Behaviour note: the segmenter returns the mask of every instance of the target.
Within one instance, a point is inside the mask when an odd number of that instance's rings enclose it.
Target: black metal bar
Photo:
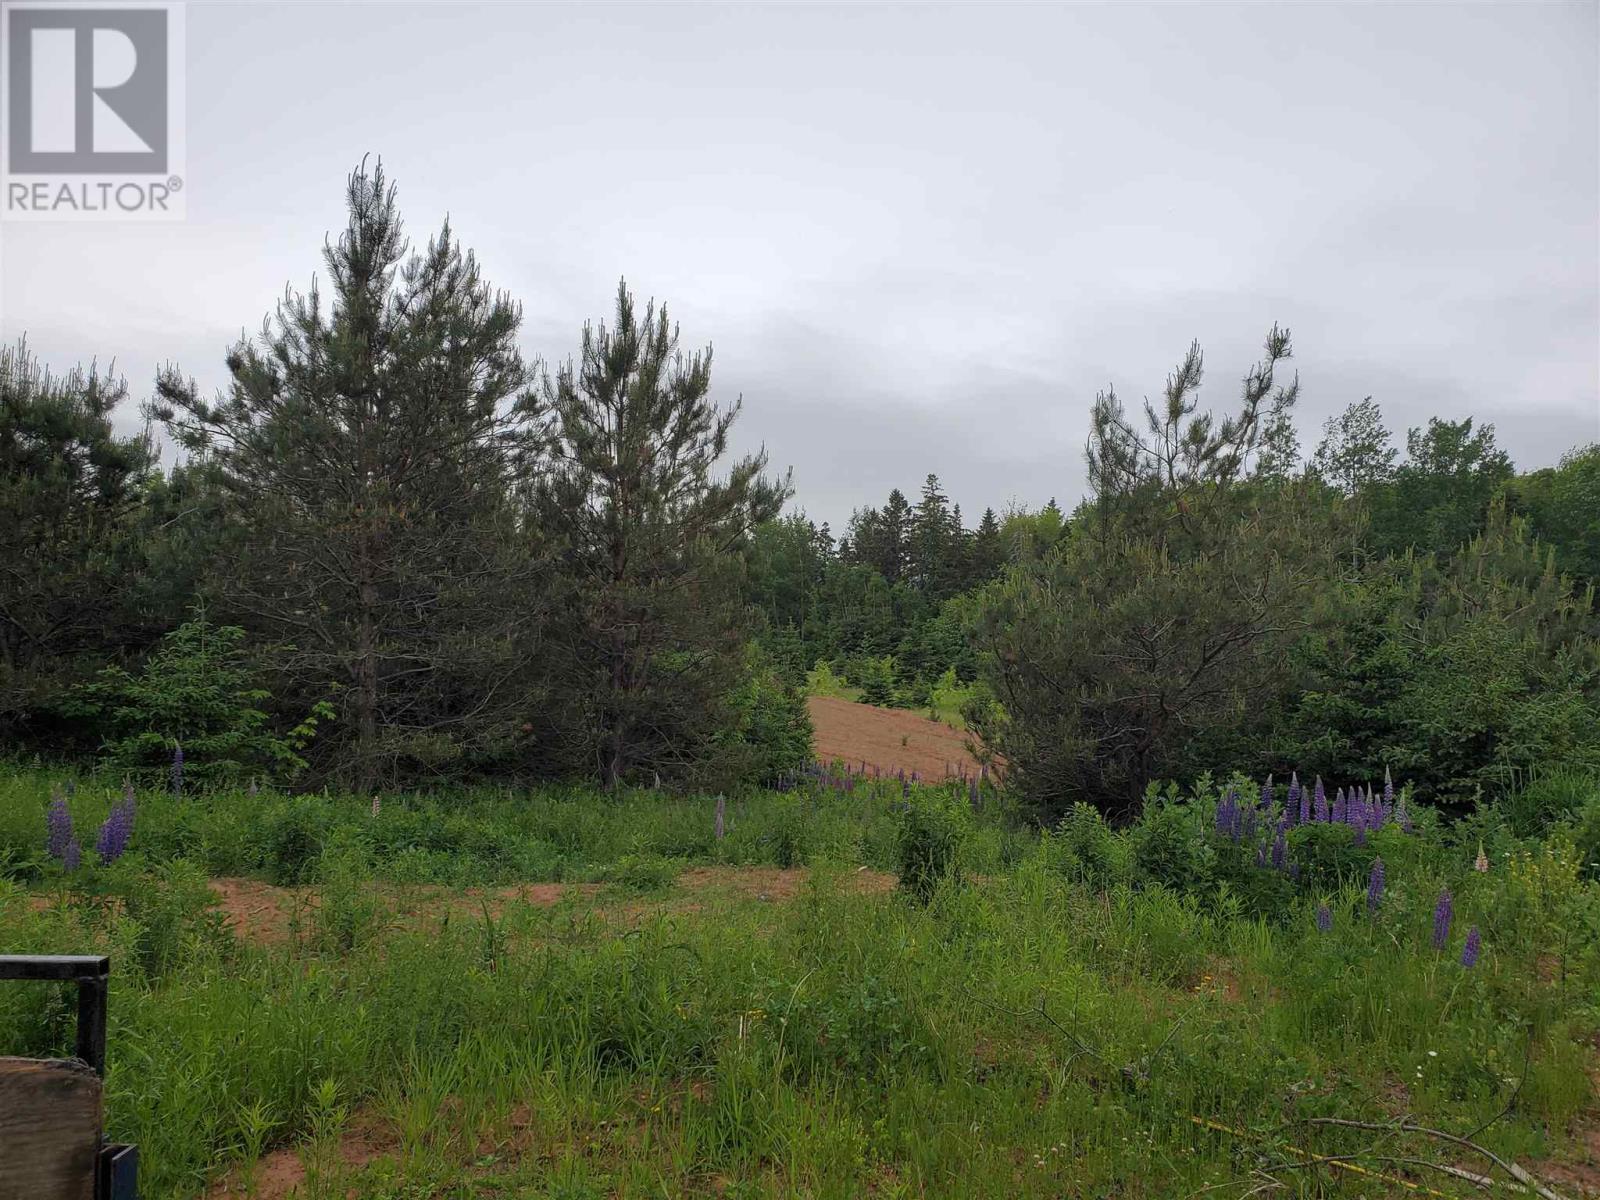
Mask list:
[[[70,981],[88,977],[105,978],[109,973],[109,958],[105,956],[61,955],[0,955],[0,980]]]
[[[76,1035],[76,1056],[103,1077],[105,1072],[109,957],[101,956],[0,955],[0,980],[75,982],[78,986],[78,1009]]]
[[[78,1010],[76,1034],[76,1055],[103,1078],[105,1073],[106,1052],[108,980],[105,976],[79,978],[78,983]]]
[[[109,1145],[102,1148],[97,1164],[97,1175],[94,1194],[97,1200],[137,1200],[137,1176],[138,1158],[137,1147],[129,1145]]]

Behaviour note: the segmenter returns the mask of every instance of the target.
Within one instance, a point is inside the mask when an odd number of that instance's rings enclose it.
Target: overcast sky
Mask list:
[[[851,510],[936,471],[972,522],[983,507],[1079,497],[1088,406],[1108,383],[1130,401],[1154,393],[1193,338],[1206,349],[1208,406],[1227,406],[1274,320],[1292,328],[1303,389],[1299,424],[1308,450],[1326,416],[1371,393],[1397,433],[1433,414],[1491,421],[1520,467],[1543,466],[1600,431],[1600,5],[1253,6],[841,8],[189,5],[186,224],[0,226],[0,336],[23,336],[49,365],[113,359],[142,397],[160,361],[174,360],[210,391],[223,383],[226,344],[258,324],[285,286],[310,283],[325,232],[340,227],[343,177],[365,152],[381,155],[419,241],[447,214],[492,278],[525,305],[524,350],[551,361],[574,353],[584,319],[605,316],[618,278],[668,304],[689,345],[715,344],[714,393],[745,398],[740,444],[766,443],[776,467],[794,466],[799,505],[839,526]]]

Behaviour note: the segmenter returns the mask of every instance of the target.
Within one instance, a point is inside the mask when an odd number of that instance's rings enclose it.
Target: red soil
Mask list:
[[[830,697],[812,697],[807,700],[813,725],[816,756],[823,763],[837,759],[859,770],[864,761],[869,772],[875,767],[884,775],[903,769],[908,775],[915,772],[924,780],[939,780],[951,775],[976,774],[980,767],[966,745],[970,734],[906,710],[882,708]]]

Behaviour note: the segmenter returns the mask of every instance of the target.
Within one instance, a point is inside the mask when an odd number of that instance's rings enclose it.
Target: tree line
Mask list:
[[[233,731],[228,765],[243,770],[294,766],[365,790],[400,780],[478,774],[588,774],[609,785],[666,778],[733,779],[804,761],[808,738],[802,703],[748,657],[738,567],[752,528],[778,515],[790,485],[768,475],[765,453],[731,461],[726,440],[740,408],[710,402],[711,350],[685,351],[664,307],[642,307],[622,284],[609,322],[584,326],[579,354],[553,371],[524,361],[517,345],[521,308],[490,284],[448,226],[413,251],[382,166],[349,176],[345,230],[323,248],[328,284],[288,293],[257,334],[227,351],[228,387],[208,399],[176,367],[161,371],[145,413],[189,452],[183,464],[159,471],[153,436],[119,437],[110,420],[127,387],[91,370],[52,379],[19,347],[0,360],[6,566],[0,597],[0,716],[12,741],[61,753],[117,746],[130,765],[154,771],[177,744]]]
[[[491,285],[446,224],[419,249],[407,243],[391,183],[363,165],[347,180],[345,229],[325,245],[326,284],[287,293],[256,334],[226,351],[227,387],[208,398],[175,366],[159,373],[138,437],[115,432],[127,385],[92,368],[52,378],[20,347],[0,353],[0,730],[11,747],[55,755],[102,755],[127,771],[159,772],[182,743],[196,778],[258,774],[363,787],[486,776],[725,786],[794,768],[811,753],[803,690],[839,678],[870,702],[933,709],[952,702],[1020,799],[1046,819],[1081,800],[1114,815],[1137,811],[1155,781],[1231,771],[1317,774],[1349,782],[1402,773],[1435,802],[1464,805],[1544,770],[1600,767],[1600,673],[1593,585],[1600,576],[1600,446],[1574,447],[1557,466],[1519,474],[1488,426],[1436,417],[1396,439],[1371,397],[1329,420],[1308,454],[1298,444],[1289,332],[1274,329],[1229,412],[1202,412],[1203,355],[1191,346],[1157,399],[1132,412],[1109,390],[1090,407],[1089,494],[1073,508],[987,508],[970,526],[936,477],[855,512],[841,532],[784,508],[793,491],[760,454],[735,460],[727,443],[740,407],[710,401],[711,350],[685,350],[665,310],[620,288],[608,320],[583,327],[576,356],[552,369],[519,353],[520,307]],[[161,468],[156,427],[185,449],[183,461]]]

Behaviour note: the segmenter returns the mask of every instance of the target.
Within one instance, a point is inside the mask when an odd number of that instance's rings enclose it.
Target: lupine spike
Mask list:
[[[64,862],[69,845],[73,842],[73,821],[64,792],[55,788],[47,813],[47,832],[46,849],[51,857]]]
[[[1372,865],[1367,892],[1367,903],[1370,912],[1376,913],[1381,903],[1385,884],[1385,868],[1381,858],[1376,858]]]
[[[1273,868],[1280,871],[1285,869],[1287,858],[1287,845],[1285,832],[1280,828],[1272,844],[1271,853],[1271,860]]]
[[[1462,951],[1461,962],[1463,967],[1470,969],[1476,966],[1481,952],[1481,938],[1477,927],[1473,926],[1469,931]]]
[[[1331,819],[1334,824],[1343,824],[1348,820],[1347,803],[1344,790],[1341,786],[1337,791],[1332,806]]]
[[[1395,791],[1390,770],[1386,765],[1384,778],[1383,799],[1386,807],[1392,809]]]
[[[1329,810],[1324,783],[1319,774],[1316,778],[1314,789],[1314,820],[1319,823],[1327,823],[1329,819]]]
[[[1450,890],[1446,888],[1440,892],[1434,912],[1433,935],[1433,943],[1435,950],[1443,950],[1448,941],[1453,914],[1453,899]]]
[[[1302,790],[1299,784],[1297,773],[1292,772],[1290,784],[1287,791],[1285,806],[1285,816],[1289,825],[1293,825],[1298,821],[1303,822],[1302,807],[1304,802],[1302,798]]]
[[[1270,810],[1274,801],[1274,792],[1272,780],[1270,773],[1261,789],[1259,803],[1263,810]]]

